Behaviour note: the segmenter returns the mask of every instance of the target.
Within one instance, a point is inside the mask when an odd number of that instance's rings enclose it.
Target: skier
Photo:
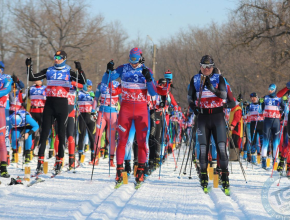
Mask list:
[[[79,119],[78,127],[79,135],[78,146],[79,154],[79,158],[80,160],[83,151],[84,145],[84,139],[86,134],[86,130],[89,134],[89,135],[91,154],[91,160],[90,164],[91,164],[95,161],[96,164],[98,164],[98,159],[94,159],[94,137],[96,130],[96,124],[95,120],[92,120],[91,115],[91,113],[93,108],[94,96],[95,98],[94,92],[91,92],[92,88],[92,84],[91,80],[87,79],[87,87],[83,88],[78,94],[78,106],[80,114]],[[88,126],[88,131],[87,129]]]
[[[188,101],[190,106],[198,117],[197,119],[198,127],[197,125],[198,140],[200,147],[200,157],[199,155],[201,173],[200,178],[202,187],[206,193],[207,191],[208,180],[207,169],[208,161],[209,141],[210,135],[213,134],[216,144],[218,154],[220,158],[220,167],[222,170],[222,186],[227,192],[229,187],[228,157],[226,151],[226,124],[224,119],[223,106],[223,99],[227,98],[226,84],[224,78],[220,75],[216,73],[213,73],[214,65],[214,61],[210,55],[204,55],[200,62],[200,72],[191,78],[188,94]],[[205,81],[203,85],[203,77],[205,77]]]
[[[277,94],[277,86],[274,84],[270,84],[268,89],[269,93],[270,94],[264,97],[264,101],[262,104],[262,108],[264,112],[264,118],[265,116],[263,130],[264,138],[262,148],[262,168],[266,169],[267,167],[266,161],[268,146],[269,148],[269,143],[272,135],[273,141],[272,140],[273,147],[273,167],[276,160],[277,162],[276,156],[278,151],[279,151],[278,147],[279,143],[280,127],[280,119],[281,115],[280,113],[280,109],[284,110],[284,104],[281,99],[282,98],[277,97],[276,92]]]
[[[56,168],[55,170],[57,175],[61,171],[62,163],[62,158],[64,157],[65,139],[65,132],[68,115],[68,99],[67,99],[70,86],[70,80],[78,81],[78,83],[85,84],[86,82],[86,78],[80,63],[75,61],[75,65],[78,73],[70,69],[66,64],[67,54],[63,51],[57,51],[54,57],[54,66],[44,69],[40,73],[33,74],[32,69],[32,63],[31,58],[26,58],[26,65],[29,71],[29,80],[34,81],[41,80],[45,78],[47,79],[47,83],[46,92],[47,97],[43,113],[43,125],[40,137],[40,143],[38,155],[38,161],[36,173],[38,174],[42,173],[43,169],[44,156],[46,145],[46,141],[49,135],[50,130],[55,118],[58,126],[59,138],[59,145],[60,145],[58,153],[56,157]]]
[[[249,115],[250,125],[250,135],[251,139],[249,139],[250,146],[251,152],[248,152],[248,161],[253,161],[251,162],[256,163],[256,158],[254,154],[257,150],[257,154],[260,155],[259,142],[263,145],[263,139],[264,115],[263,115],[261,102],[263,102],[261,98],[260,100],[257,94],[257,93],[254,92],[250,94],[251,103],[248,107],[247,111]],[[251,154],[252,156],[249,155]]]
[[[147,95],[147,90],[150,95],[156,95],[155,81],[151,72],[144,64],[143,66],[144,59],[142,59],[142,51],[138,48],[134,48],[130,51],[129,58],[129,63],[119,66],[114,71],[114,64],[112,61],[108,63],[107,68],[108,71],[104,74],[102,81],[103,83],[107,83],[109,75],[111,81],[121,78],[122,94],[122,101],[118,121],[118,126],[119,140],[117,150],[117,170],[116,179],[117,185],[122,184],[123,160],[124,160],[125,148],[133,119],[135,121],[136,137],[138,144],[138,167],[136,177],[136,183],[139,184],[144,181],[144,171],[147,153],[146,140],[148,125]]]
[[[1,74],[0,77],[0,162],[1,160],[0,169],[0,173],[1,177],[9,178],[10,176],[7,171],[7,150],[5,142],[6,125],[5,114],[5,110],[7,103],[8,95],[11,89],[11,87],[12,81],[10,77],[6,77]]]
[[[96,109],[96,105],[100,98],[100,104],[98,113],[97,124],[95,139],[96,143],[98,140],[98,146],[93,148],[99,152],[100,148],[102,134],[106,126],[107,127],[106,134],[107,138],[105,139],[109,140],[110,130],[111,128],[110,153],[110,166],[115,167],[113,162],[116,146],[116,142],[115,140],[117,124],[117,119],[119,96],[122,90],[119,81],[111,81],[108,85],[108,87],[106,83],[101,83],[98,87],[95,94],[94,106],[93,109]]]
[[[30,161],[30,157],[32,142],[32,135],[39,129],[39,125],[37,123],[28,112],[22,108],[22,109],[13,112],[10,116],[11,137],[12,141],[12,149],[14,150],[16,149],[18,144],[18,140],[23,136],[25,141],[25,147],[24,151],[25,159],[25,164],[29,163]]]

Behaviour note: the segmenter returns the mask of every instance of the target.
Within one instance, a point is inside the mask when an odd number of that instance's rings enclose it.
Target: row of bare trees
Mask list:
[[[199,61],[203,55],[210,54],[214,58],[216,65],[227,79],[236,97],[240,93],[244,95],[244,99],[249,99],[250,92],[256,92],[261,96],[267,94],[267,88],[270,83],[276,83],[280,90],[290,78],[288,73],[290,56],[289,48],[290,44],[290,5],[288,0],[241,0],[238,7],[229,16],[228,22],[222,25],[212,24],[206,28],[197,28],[189,25],[187,29],[159,42],[157,54],[156,79],[162,78],[165,71],[169,69],[173,72],[175,89],[171,90],[182,107],[186,107],[187,86],[192,76],[199,71]],[[25,57],[31,56],[36,67],[36,58],[39,50],[39,69],[44,68],[52,64],[53,55],[56,50],[63,49],[68,53],[68,64],[72,65],[74,60],[80,60],[87,75],[95,84],[100,81],[107,62],[113,59],[117,65],[127,62],[129,49],[138,46],[143,50],[147,66],[152,67],[151,43],[139,36],[136,40],[129,42],[127,34],[119,21],[107,23],[104,17],[100,15],[93,17],[87,13],[87,6],[80,0],[37,0],[24,1],[16,0],[12,1],[0,0],[0,5],[8,10],[2,10],[0,20],[0,58],[5,61],[7,73],[15,73],[25,81],[25,68],[24,63]]]

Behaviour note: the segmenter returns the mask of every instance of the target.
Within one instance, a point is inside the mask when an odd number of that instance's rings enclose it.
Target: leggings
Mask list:
[[[46,147],[46,140],[47,140],[50,133],[51,128],[54,121],[56,118],[57,123],[59,143],[58,156],[59,158],[63,158],[64,156],[65,142],[65,136],[66,126],[68,118],[68,102],[67,98],[49,97],[47,97],[47,98],[44,109],[43,116],[43,124],[41,133],[40,138],[40,142],[38,156],[44,156]]]
[[[12,147],[13,150],[16,150],[17,144],[17,139],[21,138],[20,137],[21,132],[24,130],[24,127],[20,128],[18,127],[16,130],[16,134],[15,133],[15,128],[11,129],[11,133]],[[25,140],[25,149],[23,150],[31,150],[32,142],[32,135],[28,135],[30,136]],[[27,133],[31,130],[31,126],[30,128],[27,126],[25,133]],[[16,136],[15,138],[15,134]]]
[[[272,135],[273,153],[273,158],[275,158],[278,150],[279,141],[280,127],[280,120],[277,118],[265,118],[264,123],[264,127],[263,132],[264,138],[262,148],[262,157],[266,157],[267,156],[267,152],[269,145],[269,143]]]
[[[91,114],[89,113],[80,113],[79,120],[78,129],[79,133],[79,137],[78,144],[79,152],[83,152],[84,143],[84,139],[86,134],[87,129],[88,126],[88,133],[89,131],[92,135],[89,134],[90,146],[91,151],[94,152],[94,136],[96,131],[95,128],[95,121],[91,120]],[[87,124],[87,127],[86,126]]]
[[[128,138],[131,126],[133,119],[135,122],[136,138],[138,145],[138,163],[145,163],[146,161],[148,150],[147,151],[146,139],[148,128],[148,117],[147,102],[136,103],[127,101],[122,101],[119,116],[118,122],[118,126],[119,140],[117,150],[117,165],[123,164],[124,157],[125,153],[125,149]]]
[[[218,156],[219,154],[220,168],[224,171],[226,171],[228,166],[228,157],[226,151],[226,140],[227,142],[226,133],[226,124],[224,118],[224,112],[214,114],[206,115],[200,114],[197,121],[198,125],[197,131],[198,141],[200,145],[200,154],[199,158],[201,170],[201,172],[207,172],[208,161],[209,143],[211,135],[213,135],[215,142],[217,150]]]
[[[6,162],[7,160],[7,148],[5,142],[6,126],[5,108],[0,108],[0,162]]]
[[[115,137],[116,133],[117,119],[117,113],[115,112],[111,112],[111,119],[110,117],[110,113],[108,112],[104,112],[102,113],[100,110],[98,113],[98,117],[96,127],[95,139],[96,143],[98,140],[97,153],[98,153],[100,149],[101,144],[101,140],[102,134],[107,124],[107,129],[106,133],[108,141],[109,140],[110,132],[110,124],[111,126],[111,140],[110,145],[111,143],[110,150],[110,156],[114,156],[116,145]],[[93,148],[96,149],[96,146]]]

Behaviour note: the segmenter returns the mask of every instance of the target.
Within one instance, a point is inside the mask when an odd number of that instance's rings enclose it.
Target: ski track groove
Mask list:
[[[80,219],[196,219],[262,219],[268,220],[272,219],[266,212],[261,203],[261,190],[264,182],[272,173],[264,170],[257,166],[243,164],[247,175],[248,185],[244,180],[238,163],[233,165],[233,172],[230,176],[231,197],[226,196],[220,188],[213,188],[209,194],[204,194],[194,168],[192,179],[188,180],[189,168],[187,168],[187,175],[181,174],[181,178],[177,179],[182,162],[185,145],[182,145],[178,166],[174,172],[175,166],[172,154],[162,166],[161,179],[159,180],[159,169],[154,172],[142,185],[137,191],[133,186],[134,178],[132,174],[128,185],[123,185],[118,189],[114,189],[115,183],[114,179],[115,169],[110,169],[112,177],[108,178],[108,160],[100,160],[100,165],[95,167],[94,180],[90,181],[91,168],[88,164],[89,152],[86,156],[86,162],[76,169],[77,173],[65,172],[51,180],[49,173],[40,177],[46,180],[29,188],[19,185],[10,187],[6,185],[11,180],[1,178],[0,193],[0,210],[6,210],[0,213],[0,219]],[[8,168],[12,177],[23,176],[21,161],[18,165],[14,164]],[[31,165],[32,171],[38,161],[34,158]],[[53,166],[54,160],[49,159],[49,167]],[[213,186],[211,181],[208,186]],[[176,157],[179,151],[175,151]]]

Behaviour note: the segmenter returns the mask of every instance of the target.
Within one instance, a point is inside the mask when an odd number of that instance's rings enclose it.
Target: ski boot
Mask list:
[[[101,155],[99,156],[104,157],[104,153],[105,149],[103,148],[100,149],[100,153]]]
[[[247,158],[247,151],[244,151],[243,158],[245,161]]]
[[[251,163],[249,162],[251,162],[251,154],[249,153],[247,153],[247,162]]]
[[[114,160],[114,155],[111,155],[110,157],[110,161],[109,162],[111,167],[115,167]]]
[[[108,158],[108,154],[109,156],[108,151],[108,150],[109,149],[105,148],[104,157],[105,159]]]
[[[7,162],[6,161],[2,161],[1,164],[0,169],[0,173],[1,177],[7,178],[11,177],[10,176],[7,171]]]
[[[156,157],[154,164],[154,170],[158,169],[161,163],[161,161],[160,163],[161,157],[157,158]]]
[[[10,153],[11,152],[7,151],[7,164],[9,167],[10,163]]]
[[[200,176],[200,183],[202,188],[205,193],[208,193],[208,187],[207,189],[208,183],[208,177],[207,172],[200,172],[199,178]]]
[[[79,157],[79,161],[81,161],[81,158],[83,154],[83,152],[78,152]]]
[[[71,170],[75,168],[75,155],[73,154],[69,154],[69,170]]]
[[[130,160],[125,160],[125,171],[126,171],[129,176],[132,170],[131,169]]]
[[[89,145],[87,143],[84,148],[84,152],[87,152],[89,149]]]
[[[153,160],[149,160],[149,169],[151,174],[155,169],[154,166],[154,161]]]
[[[253,155],[251,155],[251,160],[253,164],[257,164],[256,155],[251,154]]]
[[[138,189],[141,185],[143,181],[144,183],[144,175],[145,167],[145,163],[138,163],[138,167],[137,169],[135,181],[136,181],[135,188]]]
[[[31,151],[29,150],[25,150],[25,164],[28,164],[30,161],[30,157]]]
[[[262,157],[262,168],[266,170],[267,169],[266,158],[267,157]]]
[[[56,156],[55,169],[55,173],[56,175],[60,173],[61,173],[62,167],[62,162],[63,160],[61,159],[64,159],[59,157],[59,156]]]
[[[53,157],[53,153],[54,149],[49,149],[48,159],[52,158]]]
[[[284,167],[284,162],[285,158],[281,156],[280,158],[279,156],[280,161],[278,165],[277,170],[278,172],[282,172]]]
[[[123,169],[123,164],[117,164],[117,168],[116,177],[115,179],[116,183],[115,189],[119,188],[123,183],[123,173],[124,167]]]
[[[290,178],[290,163],[287,163],[287,166],[286,177]]]
[[[151,175],[151,173],[149,168],[149,164],[147,163],[145,163],[145,167],[144,172],[146,178],[148,176]]]
[[[99,164],[99,159],[97,155],[96,154],[96,158],[95,159],[95,154],[93,151],[91,154],[91,161],[89,163],[90,165],[94,165],[92,164],[97,165]]]
[[[38,158],[38,162],[36,170],[36,174],[35,175],[37,176],[43,173],[43,166],[44,160],[44,156],[39,156]]]
[[[229,173],[227,169],[223,171],[222,170],[222,174],[221,176],[223,191],[224,189],[225,194],[229,196],[230,195],[229,186],[230,186],[229,183]]]
[[[15,159],[15,153],[17,153],[17,151],[18,150],[14,149],[13,148],[12,157],[11,163],[15,163],[16,162]]]

